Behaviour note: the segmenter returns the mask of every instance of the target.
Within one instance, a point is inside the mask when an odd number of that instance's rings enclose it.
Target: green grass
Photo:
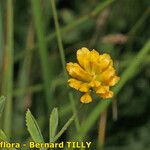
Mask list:
[[[143,1],[137,0],[123,0],[81,1],[77,0],[73,1],[55,0],[42,0],[20,1],[4,0],[0,2],[0,96],[4,95],[6,99],[2,99],[0,103],[0,139],[5,139],[25,143],[31,140],[31,138],[35,141],[55,141],[62,140],[69,141],[73,140],[82,141],[92,141],[92,145],[91,149],[98,149],[98,119],[103,111],[108,110],[108,115],[106,131],[106,142],[103,149],[110,150],[126,149],[131,150],[140,150],[139,148],[146,150],[147,144],[150,148],[149,139],[149,95],[149,69],[150,55],[149,26],[148,21],[150,16],[150,12],[147,6],[148,0]],[[82,47],[91,47],[91,41],[96,33],[96,39],[92,47],[101,53],[109,53],[114,61],[114,64],[121,79],[117,85],[113,89],[118,105],[118,117],[115,123],[111,119],[111,111],[110,106],[112,103],[112,99],[106,100],[101,100],[94,96],[92,103],[85,105],[80,103],[81,92],[73,90],[69,87],[67,81],[69,77],[66,68],[66,62],[76,62],[76,50]],[[123,43],[109,43],[105,43],[101,40],[111,34],[114,35],[121,34],[127,37],[127,41]],[[25,116],[26,110],[26,121]]]
[[[39,48],[39,56],[41,61],[42,73],[43,78],[44,88],[47,104],[49,108],[52,108],[53,104],[51,97],[50,89],[51,81],[52,83],[51,74],[52,70],[50,70],[49,65],[48,57],[47,42],[45,40],[45,29],[44,20],[42,18],[42,9],[40,3],[40,1],[38,0],[33,0],[31,1],[33,12],[33,17],[35,25],[38,42]]]
[[[13,34],[14,36],[13,25],[13,1],[11,0],[7,0],[6,3],[7,18],[6,35],[6,42],[7,42],[4,53],[5,53],[5,66],[3,72],[3,83],[4,83],[2,88],[2,92],[6,97],[6,103],[4,117],[4,122],[3,124],[4,130],[8,137],[12,136],[11,135],[12,127],[11,129],[12,124],[12,120],[13,114],[12,110],[13,100],[13,76],[14,70],[13,72],[14,67],[13,63],[14,51],[14,41]]]

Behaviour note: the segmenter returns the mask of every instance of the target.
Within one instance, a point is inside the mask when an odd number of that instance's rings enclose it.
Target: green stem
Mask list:
[[[74,98],[72,92],[69,92],[69,98],[71,105],[73,113],[76,114],[77,114],[77,111]],[[79,119],[77,115],[76,115],[75,120],[75,124],[77,131],[79,130],[80,126]]]
[[[13,48],[14,43],[13,38],[13,2],[12,0],[8,0],[6,1],[7,19],[7,23],[6,30],[7,28],[6,39],[6,47],[5,64],[3,65],[6,65],[4,76],[4,87],[3,91],[5,96],[6,96],[6,102],[4,118],[4,130],[8,137],[12,136],[11,135],[11,130],[12,126],[11,122],[12,118],[12,106],[13,88],[13,63],[14,65],[13,58],[14,52]]]
[[[31,1],[33,12],[34,21],[35,25],[36,31],[38,42],[39,50],[39,54],[41,62],[42,71],[44,86],[45,94],[47,102],[48,107],[52,108],[52,103],[51,94],[49,90],[50,89],[51,81],[52,80],[50,75],[51,75],[50,69],[49,66],[48,57],[47,44],[45,38],[45,31],[44,27],[45,27],[43,22],[42,15],[40,0],[31,0]]]
[[[3,35],[3,25],[2,21],[3,23],[2,10],[2,1],[0,1],[0,70],[2,66],[2,62],[3,50],[3,38],[4,40]]]
[[[66,63],[64,51],[62,40],[60,30],[58,19],[57,10],[56,11],[55,1],[54,0],[50,0],[51,3],[53,16],[56,30],[57,39],[59,51],[60,55],[63,68],[63,69],[66,79],[69,77],[67,77],[66,66],[65,68],[66,64]]]
[[[52,8],[52,11],[54,19],[56,31],[57,40],[58,44],[59,50],[60,55],[63,68],[63,69],[65,76],[67,82],[68,77],[66,69],[66,63],[64,50],[61,36],[60,29],[59,25],[57,12],[55,4],[55,1],[54,0],[50,0]],[[76,105],[75,105],[72,92],[67,93],[69,94],[69,98],[71,103],[72,109],[74,114],[76,114],[77,110],[76,109]],[[75,124],[78,131],[79,129],[79,120],[77,116],[76,115]]]
[[[58,140],[56,139],[60,139],[59,138],[65,131],[70,125],[74,120],[76,116],[75,114],[74,114],[63,127],[54,138],[54,142]]]

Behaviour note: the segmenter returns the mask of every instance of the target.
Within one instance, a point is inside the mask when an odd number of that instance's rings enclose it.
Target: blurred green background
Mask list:
[[[119,76],[120,76],[132,65],[133,66],[123,78],[125,82],[121,86],[114,99],[118,101],[108,106],[108,110],[105,145],[104,150],[150,150],[150,91],[150,41],[148,41],[150,34],[150,0],[144,0],[75,0],[28,0],[24,1],[16,0],[1,0],[0,3],[0,95],[6,96],[6,101],[5,110],[0,121],[0,126],[13,141],[18,141],[22,142],[30,140],[30,136],[25,127],[25,113],[28,107],[37,120],[45,140],[47,141],[48,137],[48,122],[49,114],[55,106],[58,108],[59,116],[59,128],[60,130],[73,113],[77,111],[80,125],[78,125],[78,121],[73,122],[61,137],[59,141],[65,141],[73,139],[80,127],[91,113],[94,112],[94,108],[99,105],[100,100],[94,96],[94,102],[80,107],[80,98],[81,94],[77,91],[70,89],[67,85],[65,74],[63,70],[65,62],[76,61],[76,51],[82,47],[86,47],[90,49],[95,49],[101,53],[109,53],[113,59]],[[83,141],[90,140],[92,144],[91,150],[98,149],[98,132],[99,120],[96,116],[94,121],[87,131]],[[139,52],[144,48],[147,43],[147,51],[140,57],[136,57]],[[74,98],[70,100],[68,93],[71,92]],[[116,110],[118,113],[118,117],[113,119],[112,114],[116,115]],[[63,51],[64,48],[65,59],[64,60]]]

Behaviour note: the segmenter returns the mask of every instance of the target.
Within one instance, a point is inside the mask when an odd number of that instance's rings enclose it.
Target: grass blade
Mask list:
[[[63,71],[65,75],[66,81],[67,84],[68,74],[67,76],[66,65],[65,54],[62,41],[60,30],[58,19],[57,11],[56,9],[55,0],[50,0],[52,8],[53,16],[55,24],[57,38],[59,50],[60,55],[63,68]],[[72,109],[74,114],[78,114],[77,113],[77,112],[73,96],[72,92],[69,92],[68,95],[69,98],[71,103]],[[78,131],[79,129],[79,120],[77,115],[76,116],[75,122],[76,128]]]
[[[45,29],[42,16],[42,11],[40,5],[41,7],[40,0],[31,0],[32,7],[33,11],[34,24],[35,24],[36,31],[38,42],[39,50],[39,54],[41,62],[42,72],[44,85],[45,93],[46,98],[48,107],[51,107],[52,109],[52,102],[50,90],[51,81],[52,79],[51,80],[51,75],[49,67],[48,57],[47,44],[45,38]]]
[[[6,3],[7,20],[6,33],[6,39],[5,54],[4,59],[5,65],[4,63],[4,68],[3,73],[4,71],[3,77],[4,77],[3,81],[4,81],[3,85],[2,90],[3,95],[5,95],[7,99],[5,108],[4,119],[4,130],[8,137],[12,136],[11,135],[11,130],[12,124],[11,126],[12,112],[12,106],[13,88],[13,63],[14,65],[13,58],[14,52],[13,48],[14,43],[13,38],[13,1],[11,0],[7,0]]]
[[[3,17],[2,10],[2,1],[0,1],[0,70],[2,66],[2,62],[3,50],[3,43],[4,45],[3,41],[4,43],[3,38],[4,40],[3,35],[3,25],[2,20],[3,22],[3,18],[2,15]]]
[[[59,25],[57,12],[55,4],[55,0],[50,0],[51,3],[53,16],[56,30],[57,39],[59,51],[60,55],[63,68],[63,70],[67,81],[66,63],[64,51],[62,40],[61,36],[60,29]]]

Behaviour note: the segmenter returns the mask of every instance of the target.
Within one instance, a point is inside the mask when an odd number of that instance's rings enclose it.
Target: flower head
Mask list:
[[[88,103],[92,101],[90,94],[91,91],[95,91],[96,94],[100,97],[104,99],[113,97],[113,93],[110,89],[110,87],[115,85],[119,80],[120,79],[117,75],[116,77],[116,71],[113,66],[113,62],[109,54],[103,53],[105,54],[100,54],[95,50],[89,51],[87,48],[83,47],[77,51],[77,57],[78,63],[73,63],[71,62],[67,63],[67,67],[66,67],[68,72],[71,77],[68,81],[70,87],[71,87],[84,93],[80,100],[83,103]]]

